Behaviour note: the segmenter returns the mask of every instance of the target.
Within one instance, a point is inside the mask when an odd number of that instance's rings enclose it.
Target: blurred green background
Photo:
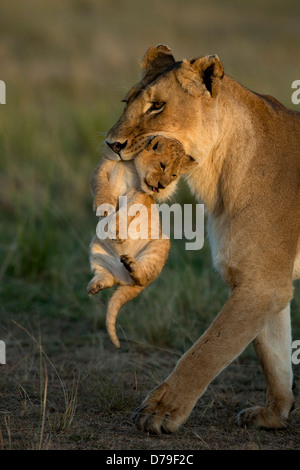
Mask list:
[[[5,81],[7,89],[7,105],[0,105],[0,202],[1,224],[0,265],[1,323],[17,315],[63,318],[76,323],[82,318],[90,318],[96,328],[104,328],[105,303],[112,292],[102,293],[103,304],[89,299],[85,291],[89,278],[88,245],[95,231],[97,221],[92,211],[92,200],[89,188],[89,175],[100,159],[105,135],[121,113],[123,106],[120,102],[128,88],[139,78],[139,62],[148,47],[161,43],[169,45],[177,59],[217,53],[223,62],[226,72],[250,89],[273,95],[287,106],[297,109],[291,102],[291,83],[300,77],[300,3],[292,0],[237,1],[207,0],[126,0],[31,0],[23,1],[11,0],[0,5],[0,79]],[[183,350],[195,340],[218,312],[227,296],[227,289],[212,268],[208,244],[199,252],[185,251],[182,241],[172,242],[171,254],[161,277],[121,312],[119,320],[128,337]],[[297,287],[293,307],[294,338],[300,338],[300,293]],[[183,202],[194,200],[183,183],[177,199]]]

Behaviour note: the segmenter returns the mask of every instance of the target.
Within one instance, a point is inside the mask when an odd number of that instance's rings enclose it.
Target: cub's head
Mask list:
[[[185,154],[183,147],[177,140],[172,139],[161,136],[157,136],[150,140],[144,149],[136,157],[134,161],[139,176],[142,190],[159,200],[164,200],[170,196],[174,191],[179,177],[196,166],[197,164],[193,158]]]
[[[109,151],[125,160],[132,160],[141,149],[147,136],[160,135],[178,140],[183,146],[185,153],[192,156],[199,162],[208,154],[218,137],[218,109],[217,104],[224,72],[222,64],[216,55],[207,56],[190,60],[176,61],[167,46],[161,45],[149,48],[141,64],[142,70],[142,78],[136,85],[132,87],[124,98],[125,108],[119,120],[108,133],[106,141]]]

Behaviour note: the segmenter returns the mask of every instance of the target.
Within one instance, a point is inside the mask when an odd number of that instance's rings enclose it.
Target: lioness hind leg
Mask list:
[[[291,353],[291,336],[290,313],[290,306],[288,305],[285,309],[271,317],[253,343],[264,373],[267,384],[267,399],[265,407],[257,406],[241,411],[238,416],[238,422],[241,426],[248,425],[254,425],[267,428],[280,428],[286,426],[288,417],[293,404]]]
[[[174,370],[163,383],[150,392],[142,404],[134,413],[132,418],[138,429],[151,433],[174,432],[188,417],[197,400],[205,390],[208,384],[234,359],[245,349],[248,344],[260,335],[266,323],[273,316],[277,315],[290,300],[292,291],[291,286],[283,285],[281,289],[277,289],[277,295],[275,299],[273,286],[265,288],[262,295],[260,286],[246,284],[234,289],[230,297],[212,324],[193,346],[188,350],[178,362]],[[287,414],[287,400],[291,407],[291,398],[286,388],[290,389],[290,377],[286,378],[283,372],[286,385],[282,387],[283,399],[281,408],[283,413]],[[275,379],[277,386],[272,389],[272,396],[279,396],[281,388]],[[278,353],[277,348],[272,349]],[[270,384],[271,382],[271,368],[270,373]],[[285,361],[281,361],[285,366]]]

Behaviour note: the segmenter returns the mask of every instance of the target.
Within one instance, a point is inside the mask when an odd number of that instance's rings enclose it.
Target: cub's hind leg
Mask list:
[[[238,416],[238,421],[241,426],[248,425],[254,425],[267,428],[278,428],[286,426],[289,414],[294,402],[292,388],[291,342],[290,307],[289,305],[278,314],[273,315],[265,325],[260,333],[253,341],[257,355],[262,367],[265,377],[267,385],[267,398],[265,407],[257,406],[241,411]]]
[[[115,278],[113,274],[116,263],[114,257],[110,253],[108,249],[105,245],[106,240],[103,241],[99,240],[97,236],[95,236],[92,241],[90,245],[90,266],[94,276],[88,284],[87,289],[89,294],[95,294],[99,292],[104,289],[111,287],[115,285]]]
[[[169,239],[153,239],[145,247],[135,258],[126,254],[121,256],[120,260],[126,268],[134,282],[139,286],[146,286],[158,276],[162,270],[168,257],[170,247],[170,243]]]
[[[104,289],[114,286],[115,282],[115,280],[111,273],[107,272],[109,271],[102,270],[102,272],[98,271],[94,276],[89,283],[87,287],[88,292],[91,296],[99,292]]]

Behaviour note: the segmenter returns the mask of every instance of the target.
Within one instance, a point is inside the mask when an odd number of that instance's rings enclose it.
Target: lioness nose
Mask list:
[[[127,139],[124,143],[118,142],[112,142],[106,141],[106,142],[111,149],[117,154],[120,154],[121,150],[122,150],[126,147],[127,143]]]

